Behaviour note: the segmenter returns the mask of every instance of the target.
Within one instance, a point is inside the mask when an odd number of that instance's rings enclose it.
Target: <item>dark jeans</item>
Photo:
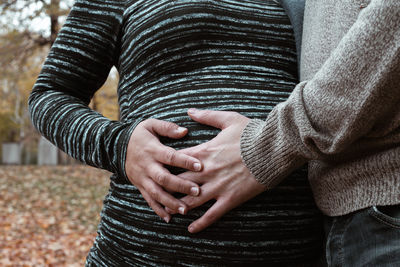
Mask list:
[[[337,267],[380,266],[400,266],[400,204],[393,206],[383,206],[367,208],[347,215],[335,217],[325,217],[326,247],[326,256],[327,266]]]

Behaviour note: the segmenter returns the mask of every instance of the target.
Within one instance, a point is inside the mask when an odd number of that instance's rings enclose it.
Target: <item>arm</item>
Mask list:
[[[344,37],[322,67],[310,81],[299,84],[295,89],[289,99],[276,107],[265,122],[259,121],[251,121],[244,131],[241,143],[243,159],[258,181],[269,187],[273,187],[294,170],[310,159],[324,160],[349,154],[355,155],[370,147],[369,141],[370,137],[378,137],[389,134],[380,132],[382,128],[389,128],[383,123],[393,116],[400,99],[400,38],[400,4],[396,1],[381,1],[373,0],[367,8],[361,12],[357,20]],[[398,122],[392,129],[399,127]]]
[[[371,149],[373,144],[369,145],[369,139],[386,135],[399,128],[399,120],[392,119],[393,125],[389,125],[385,119],[392,116],[398,108],[400,97],[400,5],[397,1],[374,1],[365,9],[320,70],[310,81],[299,84],[288,100],[280,104],[271,112],[266,121],[252,120],[245,126],[239,114],[229,116],[237,117],[211,142],[200,147],[188,150],[184,152],[197,157],[204,162],[209,158],[214,160],[205,163],[203,173],[186,173],[181,176],[202,183],[202,194],[198,197],[187,196],[183,199],[192,209],[211,199],[218,200],[203,217],[192,223],[189,229],[193,232],[200,231],[214,222],[221,216],[261,190],[263,184],[267,188],[272,188],[293,171],[308,161],[314,159],[325,160],[350,153],[363,153],[362,149]],[[202,111],[190,116],[195,120],[210,125],[221,125],[227,120],[225,112],[206,112]],[[236,171],[237,175],[230,173],[227,177],[224,167],[233,169],[231,161],[235,161],[238,169],[249,167],[251,174],[241,171]],[[242,174],[251,180],[257,179],[259,187],[238,182]],[[231,154],[224,153],[223,147],[241,142],[241,151],[231,149]],[[236,186],[228,191],[217,185],[227,179]],[[236,192],[242,192],[237,194],[240,201],[228,202],[225,197]],[[237,134],[222,134],[232,128],[238,134],[244,128],[241,139]],[[237,161],[241,154],[245,164]],[[385,132],[379,132],[383,128],[389,129]]]
[[[118,49],[117,44],[125,1],[78,1],[74,5],[66,22],[51,49],[29,98],[29,106],[32,122],[42,135],[71,156],[87,164],[108,170],[121,176],[126,177],[123,164],[125,162],[126,148],[131,134],[136,123],[131,125],[109,120],[88,107],[90,100],[94,94],[107,78],[109,71],[118,56]]]
[[[91,98],[106,79],[110,69],[119,59],[119,46],[125,1],[78,0],[74,5],[48,56],[38,79],[29,98],[29,109],[34,126],[49,140],[61,149],[73,157],[89,165],[108,170],[130,181],[137,186],[150,206],[163,218],[168,222],[170,217],[165,213],[160,204],[167,206],[176,211],[183,207],[183,214],[186,208],[185,204],[164,191],[163,188],[189,194],[199,194],[198,186],[192,182],[185,181],[170,174],[162,165],[166,164],[181,167],[195,171],[194,163],[200,163],[195,159],[179,153],[173,149],[162,145],[157,138],[161,135],[181,139],[188,131],[171,123],[153,120],[127,122],[111,121],[88,107]],[[194,186],[195,192],[190,191]]]

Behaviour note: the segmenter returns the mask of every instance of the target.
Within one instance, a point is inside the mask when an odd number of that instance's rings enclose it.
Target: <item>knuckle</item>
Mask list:
[[[177,212],[179,213],[179,209],[181,206],[180,202],[177,200],[175,200],[170,203],[171,207],[170,208],[176,212]]]
[[[173,130],[174,126],[173,124],[165,121],[162,121],[162,123],[161,127],[167,132]]]
[[[187,169],[191,169],[193,164],[192,163],[190,159],[186,157],[184,160],[184,167]]]
[[[185,204],[189,207],[187,208],[193,208],[193,207],[195,204],[195,199],[192,197],[188,197],[184,200]]]
[[[160,200],[159,199],[159,196],[158,191],[155,187],[151,187],[149,190],[149,193],[152,198],[156,201]]]
[[[152,119],[147,119],[139,123],[137,127],[139,126],[140,127],[146,128],[150,126],[152,123]]]
[[[202,174],[204,178],[211,176],[212,176],[213,172],[214,165],[207,165],[206,167],[205,165],[202,171]]]
[[[196,151],[200,152],[204,152],[210,145],[210,142],[212,145],[212,141],[211,143],[212,140],[206,142],[205,142],[197,146],[197,147]]]
[[[176,158],[176,154],[177,152],[173,150],[169,150],[165,153],[167,154],[165,155],[167,163],[171,164],[172,163],[174,162]]]
[[[138,124],[135,129],[135,130],[142,127],[145,127],[147,123],[147,120],[143,120],[145,121],[142,121],[139,123]]]
[[[159,120],[152,118],[150,118],[145,120],[145,127],[148,131],[152,132],[152,133],[157,131],[156,128],[158,121]]]
[[[154,168],[155,167],[150,164],[146,164],[148,165],[144,165],[142,168],[142,172],[143,170],[144,174],[146,174],[150,176],[151,176],[151,173],[155,171],[153,171]]]
[[[177,188],[178,192],[185,193],[190,193],[190,190],[186,183],[182,181],[180,181],[177,186]]]
[[[209,110],[204,110],[203,112],[203,116],[206,117],[212,116],[211,115],[211,111]]]
[[[161,172],[160,172],[156,174],[154,178],[154,179],[157,183],[161,185],[165,185],[166,183],[167,178],[165,174]]]

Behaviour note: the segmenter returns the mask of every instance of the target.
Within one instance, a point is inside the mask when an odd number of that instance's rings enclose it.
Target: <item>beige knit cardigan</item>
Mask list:
[[[301,82],[294,90],[290,98],[276,107],[265,121],[251,120],[243,132],[241,140],[241,151],[244,162],[254,175],[258,181],[270,188],[276,185],[295,169],[308,162],[309,166],[309,179],[318,206],[326,215],[335,216],[346,214],[372,205],[388,205],[400,203],[400,1],[396,0],[307,0],[305,9],[301,64]]]

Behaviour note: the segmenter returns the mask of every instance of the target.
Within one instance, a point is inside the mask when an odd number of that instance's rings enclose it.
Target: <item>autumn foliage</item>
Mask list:
[[[18,142],[22,147],[25,155],[21,161],[26,164],[31,164],[37,161],[35,155],[39,136],[31,124],[27,104],[29,95],[40,72],[43,63],[47,54],[70,10],[74,0],[9,0],[0,2],[0,153],[1,151],[1,143]],[[117,120],[119,115],[117,96],[118,72],[114,68],[103,87],[93,96],[90,107],[111,119]],[[38,26],[38,20],[42,26]]]

